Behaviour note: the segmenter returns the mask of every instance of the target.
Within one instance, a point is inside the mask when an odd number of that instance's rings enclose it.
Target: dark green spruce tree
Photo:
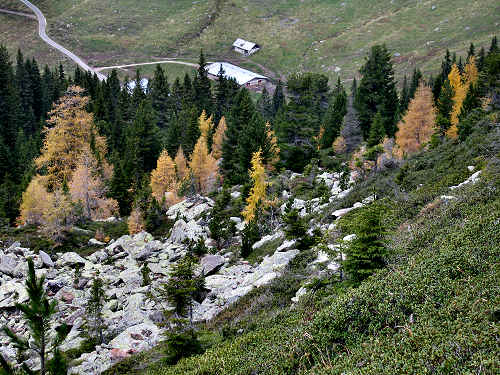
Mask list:
[[[249,93],[248,89],[242,89],[237,96],[233,107],[227,122],[226,138],[222,148],[223,159],[222,164],[222,170],[228,182],[232,184],[237,184],[246,181],[247,171],[242,172],[241,159],[241,152],[240,141],[243,135],[244,129],[251,123],[256,111]]]
[[[383,267],[385,263],[384,257],[387,253],[383,238],[385,231],[382,224],[382,215],[383,209],[380,205],[373,203],[366,207],[362,208],[353,228],[356,236],[350,243],[346,250],[346,257],[342,265],[344,270],[351,278],[353,282],[358,283],[365,279],[378,269]]]
[[[322,148],[331,148],[334,141],[339,135],[347,109],[347,95],[339,77],[332,97],[330,100],[329,106],[323,120],[324,133],[322,139]]]
[[[202,50],[201,49],[199,60],[197,73],[196,78],[193,85],[194,97],[195,103],[197,107],[200,114],[204,109],[208,115],[213,114],[213,104],[211,90],[211,82],[208,77],[207,66],[205,58]]]
[[[268,92],[265,86],[262,91],[261,95],[257,101],[256,106],[256,107],[259,112],[264,118],[264,119],[268,121],[272,119],[273,118],[274,108],[272,100]]]
[[[391,137],[395,134],[398,117],[398,108],[399,106],[394,77],[394,73],[392,64],[390,54],[385,45],[377,45],[372,47],[370,54],[366,62],[360,71],[363,76],[359,85],[357,106],[361,128],[365,139],[369,136],[370,127],[376,114],[380,111],[386,135]]]
[[[153,108],[156,116],[156,125],[161,129],[167,128],[171,116],[172,108],[170,97],[170,90],[167,78],[161,66],[157,65],[152,81],[150,94]]]
[[[284,107],[285,103],[285,96],[283,90],[283,85],[281,81],[282,80],[279,80],[274,91],[272,100],[273,110],[273,116],[274,116]]]

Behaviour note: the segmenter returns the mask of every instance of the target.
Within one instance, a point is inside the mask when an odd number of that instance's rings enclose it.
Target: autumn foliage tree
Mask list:
[[[172,192],[175,196],[177,193],[178,183],[176,167],[174,162],[166,150],[163,150],[157,162],[157,168],[152,171],[151,176],[151,184],[152,194],[159,204],[161,203],[165,197],[165,193]]]
[[[112,175],[112,168],[103,160],[100,164],[93,154],[90,149],[86,149],[80,156],[76,169],[73,174],[69,186],[69,191],[72,201],[81,204],[83,208],[83,213],[86,218],[93,219],[104,219],[110,217],[118,212],[118,202],[106,196],[108,191],[106,182],[109,181]]]
[[[92,116],[86,109],[89,101],[88,97],[82,96],[83,90],[76,86],[71,86],[66,94],[59,102],[50,113],[50,117],[48,121],[49,126],[44,129],[45,138],[40,157],[35,160],[36,168],[47,171],[44,175],[45,185],[51,190],[60,187],[71,180],[72,173],[76,170],[80,155],[85,148],[90,148],[96,154],[103,158],[106,153],[106,143],[105,138],[99,135]]]
[[[207,117],[206,111],[204,109],[198,120],[201,137],[204,137],[207,141],[208,144],[208,138],[211,131],[213,127],[213,116]]]
[[[44,130],[45,138],[40,156],[34,161],[39,172],[32,180],[23,196],[21,207],[20,222],[39,225],[43,231],[54,239],[61,239],[64,233],[78,218],[77,204],[81,204],[84,217],[94,219],[107,217],[117,210],[117,202],[107,198],[107,183],[111,178],[113,170],[105,160],[107,148],[105,138],[100,136],[91,114],[86,111],[89,99],[83,96],[83,89],[72,85],[50,113],[48,125]]]
[[[475,60],[474,56],[471,56],[464,69],[464,73],[462,75],[456,64],[453,65],[448,77],[450,84],[454,92],[453,101],[453,107],[450,120],[451,124],[450,128],[446,132],[447,136],[454,139],[458,137],[458,128],[459,116],[462,110],[463,104],[471,85],[476,85],[478,78],[478,72],[475,64]]]
[[[250,194],[247,199],[247,204],[242,214],[247,223],[251,222],[255,219],[255,215],[258,207],[264,203],[266,198],[266,191],[268,184],[266,180],[266,174],[262,158],[262,151],[260,150],[253,154],[251,162],[252,167],[249,174],[253,182],[253,185],[251,189]]]
[[[193,151],[189,165],[193,178],[193,180],[196,191],[203,193],[206,193],[210,191],[215,187],[218,176],[218,168],[216,159],[208,152],[208,148],[206,140],[202,135],[198,140]]]
[[[423,145],[430,141],[431,137],[435,131],[436,110],[433,104],[433,96],[431,88],[425,85],[421,82],[416,92],[414,97],[409,104],[408,111],[398,125],[398,131],[396,134],[396,142],[405,154],[410,154],[416,152],[421,149]]]
[[[226,121],[224,115],[220,120],[216,130],[213,138],[212,151],[212,156],[216,159],[220,159],[222,156],[222,146],[224,142],[225,138],[225,134],[227,127]]]
[[[273,130],[269,121],[266,124],[266,141],[264,144],[265,149],[264,152],[266,154],[267,158],[265,166],[268,171],[274,170],[274,166],[279,162],[280,158],[280,149],[278,145],[278,140],[274,130]]]
[[[179,181],[183,180],[187,177],[188,173],[188,169],[187,160],[185,156],[181,145],[179,147],[174,160],[176,166],[177,176]]]

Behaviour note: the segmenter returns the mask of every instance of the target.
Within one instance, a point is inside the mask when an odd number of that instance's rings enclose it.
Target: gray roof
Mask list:
[[[239,85],[243,85],[247,83],[256,78],[261,79],[269,79],[264,76],[225,62],[214,62],[216,63],[209,64],[206,69],[208,73],[215,76],[218,75],[221,65],[224,72],[224,76],[227,78],[234,78]]]
[[[239,38],[233,43],[233,47],[237,47],[246,51],[251,51],[253,48],[258,47],[256,43],[250,42]]]

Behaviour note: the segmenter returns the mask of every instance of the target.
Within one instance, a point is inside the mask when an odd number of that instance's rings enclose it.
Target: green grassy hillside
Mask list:
[[[197,58],[200,47],[204,49],[210,59],[227,59],[278,78],[298,70],[322,72],[335,79],[338,73],[343,80],[351,79],[360,66],[371,45],[385,42],[394,54],[398,76],[409,72],[417,65],[427,72],[435,70],[445,49],[463,53],[469,42],[486,45],[499,27],[497,15],[500,8],[495,0],[468,1],[464,0],[445,1],[376,0],[372,1],[350,0],[285,0],[269,1],[247,0],[175,0],[171,1],[147,0],[138,2],[133,0],[40,0],[35,2],[48,15],[49,35],[86,58],[94,66],[150,61],[158,57],[170,57]],[[244,58],[231,51],[231,44],[237,36],[262,44],[262,51],[249,58]],[[0,23],[0,42],[16,48],[19,31],[8,33],[8,25]],[[23,10],[16,0],[6,0],[4,7]],[[14,21],[14,16],[9,16],[9,23]]]
[[[289,299],[299,287],[305,273],[304,265],[314,256],[310,251],[303,252],[289,267],[287,273],[264,290],[258,290],[243,299],[204,328],[204,344],[209,348],[204,354],[181,360],[176,366],[161,365],[161,347],[150,353],[144,353],[111,369],[107,374],[195,375],[372,374],[495,374],[498,368],[500,305],[500,270],[498,260],[500,256],[500,195],[500,132],[495,114],[484,119],[467,141],[459,144],[449,141],[433,150],[423,152],[408,160],[404,167],[373,176],[359,185],[344,199],[331,205],[330,210],[345,207],[375,191],[387,207],[383,221],[390,232],[387,237],[389,256],[387,266],[354,288],[337,280],[327,280],[297,306],[291,307]],[[471,173],[467,168],[470,164],[482,170],[480,182],[452,191],[448,188],[465,180]],[[362,208],[343,217],[340,227],[346,229]],[[443,199],[442,194],[456,197]]]

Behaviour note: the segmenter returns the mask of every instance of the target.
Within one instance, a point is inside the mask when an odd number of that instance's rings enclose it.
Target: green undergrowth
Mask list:
[[[366,196],[378,186],[390,185],[392,189],[377,191],[389,207],[383,220],[390,230],[387,240],[389,252],[386,267],[355,287],[331,279],[329,287],[310,293],[295,307],[288,300],[305,281],[305,272],[289,272],[279,279],[280,287],[273,285],[255,290],[223,313],[207,328],[220,333],[221,341],[201,355],[183,359],[176,366],[167,366],[157,362],[146,367],[143,373],[155,375],[184,374],[188,375],[311,374],[392,374],[396,373],[441,374],[494,374],[498,368],[500,300],[499,296],[500,270],[498,260],[500,256],[500,153],[499,132],[492,127],[479,129],[463,144],[447,143],[407,160],[406,172],[395,170],[374,176],[352,192],[355,197],[347,197],[342,204],[347,204],[348,200]],[[481,181],[452,191],[448,188],[463,181],[473,173],[467,170],[467,164],[482,170]],[[356,214],[356,210],[341,221],[346,225]],[[450,199],[440,199],[444,193],[455,197]],[[399,189],[394,194],[394,184]],[[396,176],[405,173],[404,178]]]

